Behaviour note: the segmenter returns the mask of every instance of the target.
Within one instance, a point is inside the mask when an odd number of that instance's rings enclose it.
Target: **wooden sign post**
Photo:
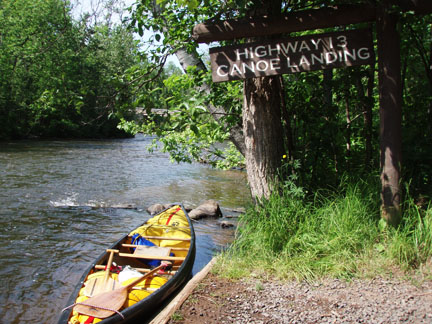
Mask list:
[[[381,177],[382,189],[381,193],[382,203],[381,216],[390,224],[397,225],[401,218],[400,204],[401,200],[400,180],[401,166],[401,124],[402,116],[401,109],[402,103],[400,65],[400,43],[396,15],[390,13],[394,4],[404,11],[411,11],[418,15],[432,13],[432,0],[384,0],[380,6],[358,5],[348,5],[292,12],[276,17],[266,17],[258,19],[236,20],[199,24],[194,27],[193,38],[200,43],[208,43],[215,41],[287,33],[368,22],[376,22],[379,74]],[[224,81],[307,71],[372,63],[374,59],[370,31],[350,31],[285,39],[269,42],[264,42],[211,49],[212,75],[214,82]]]
[[[381,178],[381,217],[394,226],[398,225],[401,219],[402,213],[400,206],[401,200],[401,191],[400,186],[402,154],[402,95],[401,74],[400,51],[400,39],[397,29],[397,19],[395,15],[391,14],[384,10],[379,15],[377,21],[377,40],[379,59],[378,63],[379,73],[380,129],[380,156]]]

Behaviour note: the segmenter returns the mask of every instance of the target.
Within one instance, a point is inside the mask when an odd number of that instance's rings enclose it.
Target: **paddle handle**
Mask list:
[[[111,253],[110,254],[109,256],[107,265],[104,277],[104,281],[102,282],[106,283],[108,280],[110,272],[110,269],[113,261],[114,253],[118,253],[119,251],[120,250],[108,249],[107,248],[107,252]]]
[[[162,264],[152,270],[141,277],[136,279],[136,280],[127,285],[121,288],[128,290],[148,277],[152,275],[158,271],[159,270],[168,266],[169,266],[170,262],[163,262]]]

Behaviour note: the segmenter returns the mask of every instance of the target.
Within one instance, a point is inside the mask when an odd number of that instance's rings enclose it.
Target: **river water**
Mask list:
[[[148,153],[146,147],[152,139],[141,135],[132,139],[89,141],[34,141],[0,142],[0,273],[1,277],[0,308],[0,324],[31,323],[56,323],[61,310],[66,304],[69,296],[83,272],[102,251],[129,231],[149,218],[145,208],[153,204],[181,202],[186,205],[196,205],[211,198],[219,202],[226,216],[231,208],[244,207],[250,200],[244,172],[236,171],[221,171],[197,164],[172,164],[165,153]],[[208,219],[194,222],[197,239],[197,258],[193,272],[197,272],[209,261],[214,253],[230,243],[233,237],[233,230],[221,229],[215,220]],[[119,208],[131,205],[135,208]]]

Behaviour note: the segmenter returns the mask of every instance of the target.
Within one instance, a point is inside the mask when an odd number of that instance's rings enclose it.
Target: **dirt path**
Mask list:
[[[169,323],[173,324],[186,323],[192,324],[273,323],[368,323],[372,324],[383,323],[408,323],[412,324],[423,323],[432,324],[432,280],[424,281],[415,285],[408,281],[394,279],[354,280],[350,282],[339,280],[328,280],[319,284],[312,284],[293,282],[283,284],[275,282],[265,282],[255,279],[251,280],[233,281],[217,277],[212,274],[208,274],[171,319]]]

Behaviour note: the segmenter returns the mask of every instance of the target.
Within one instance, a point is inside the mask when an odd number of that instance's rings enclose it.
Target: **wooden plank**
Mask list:
[[[279,16],[249,19],[235,19],[197,24],[193,29],[193,39],[199,43],[209,43],[214,41],[229,40],[241,38],[266,36],[268,35],[289,33],[301,31],[319,29],[375,21],[377,11],[375,7],[370,5],[340,5],[338,6],[292,12]],[[401,11],[414,11],[415,14],[420,15],[428,14],[432,13],[432,0],[391,0],[390,2],[399,7]]]
[[[213,82],[218,82],[291,73],[305,72],[324,69],[330,69],[368,64],[374,64],[375,58],[372,31],[368,29],[358,29],[346,31],[316,34],[294,37],[289,37],[236,45],[209,48]]]
[[[186,251],[190,250],[188,248],[184,248],[170,247],[171,251]],[[123,247],[135,248],[141,245],[129,244],[122,244]]]
[[[193,29],[193,39],[199,43],[209,43],[214,41],[227,40],[250,37],[254,37],[295,32],[300,31],[324,28],[375,21],[376,17],[376,11],[375,7],[366,5],[343,5],[335,7],[327,7],[320,9],[306,10],[289,13],[281,16],[275,16],[258,19],[230,20],[197,24]]]
[[[148,324],[163,324],[167,323],[176,310],[179,308],[190,295],[196,287],[207,275],[215,263],[218,257],[213,257],[213,259],[197,274],[193,277],[176,297]]]
[[[155,255],[161,257],[165,257],[170,255],[171,248],[167,247],[151,246],[139,245],[139,247],[138,245],[133,253],[135,255]]]
[[[147,268],[136,268],[134,267],[133,269],[138,271],[142,273],[147,273],[151,271],[151,269]],[[106,268],[105,267],[104,265],[96,265],[94,268],[98,270],[102,270]],[[171,270],[171,271],[164,272],[169,275],[173,275],[176,274],[176,271]],[[177,267],[175,266],[171,267],[173,268],[173,269]]]
[[[162,260],[177,261],[181,261],[185,259],[185,257],[178,257],[166,256],[148,255],[141,255],[126,253],[119,253],[119,256],[122,257],[134,258],[137,259],[137,258],[142,259],[147,259]]]

